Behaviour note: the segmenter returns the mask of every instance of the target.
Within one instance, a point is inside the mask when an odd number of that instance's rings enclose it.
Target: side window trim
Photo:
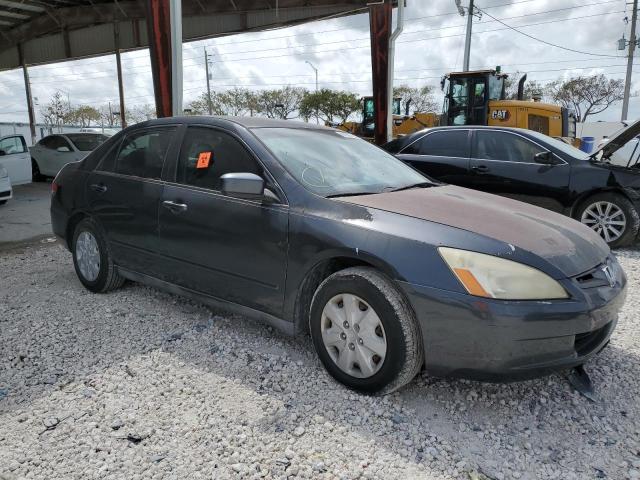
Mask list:
[[[230,197],[224,195],[218,190],[211,188],[207,188],[178,182],[177,180],[179,163],[183,145],[189,128],[205,128],[222,132],[228,135],[238,141],[240,145],[257,165],[262,169],[265,177],[265,187],[270,186],[274,186],[276,190],[274,193],[279,197],[281,205],[289,205],[283,190],[266,166],[260,159],[246,142],[236,133],[222,126],[197,123],[187,125],[179,139],[180,142],[177,149],[175,164],[171,173],[168,177],[167,182],[176,185],[187,188],[191,188],[221,195],[226,198]]]
[[[477,157],[476,147],[477,141],[477,132],[487,131],[500,132],[521,138],[535,145],[544,151],[548,151],[562,162],[553,166],[558,166],[569,165],[566,161],[550,149],[541,145],[534,140],[515,132],[507,130],[494,130],[472,129],[473,133],[473,138],[471,144],[471,155],[473,160],[478,160],[496,162],[513,163],[529,165],[542,165],[534,162],[522,162],[510,160],[494,159],[484,159]]]

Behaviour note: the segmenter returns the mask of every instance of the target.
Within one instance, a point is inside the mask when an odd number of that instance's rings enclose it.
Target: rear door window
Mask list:
[[[409,146],[400,153],[404,154],[425,155],[451,157],[468,158],[468,130],[464,130],[457,130],[439,131],[427,134],[426,136]]]
[[[188,127],[181,148],[176,178],[178,183],[214,190],[220,190],[221,184],[220,177],[227,173],[252,173],[262,176],[262,170],[254,158],[240,142],[230,134],[217,129],[202,127]]]
[[[528,163],[535,163],[534,155],[545,150],[524,137],[507,132],[502,131],[476,130],[474,136],[474,158],[490,160],[497,160]]]
[[[155,179],[160,179],[164,161],[174,133],[175,128],[161,128],[134,132],[125,138],[115,159],[113,166],[109,165],[110,158],[104,158],[101,169],[124,175]]]

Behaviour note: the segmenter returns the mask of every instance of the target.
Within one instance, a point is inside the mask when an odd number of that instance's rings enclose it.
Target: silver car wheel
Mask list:
[[[625,214],[616,204],[605,201],[598,201],[588,206],[584,211],[581,217],[581,222],[594,230],[608,243],[615,241],[623,235],[626,229],[627,222]]]
[[[356,378],[369,378],[378,372],[382,366],[387,352],[387,342],[383,324],[374,309],[366,302],[358,296],[350,294],[339,294],[329,300],[322,311],[321,322],[321,334],[324,345],[334,363],[344,372]]]
[[[77,265],[81,273],[85,280],[92,282],[97,279],[100,269],[100,253],[97,241],[94,235],[87,231],[82,231],[77,238],[75,252]]]

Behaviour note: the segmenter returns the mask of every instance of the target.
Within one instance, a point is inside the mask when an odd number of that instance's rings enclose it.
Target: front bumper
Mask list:
[[[425,356],[425,368],[431,374],[439,376],[453,376],[486,381],[506,381],[537,377],[555,370],[573,367],[582,364],[605,347],[617,323],[617,317],[626,297],[626,276],[618,267],[614,286],[585,282],[586,288],[579,288],[583,298],[564,300],[538,301],[508,301],[489,299],[402,282],[398,282],[412,304],[421,326]],[[579,282],[575,279],[567,279],[577,286]]]

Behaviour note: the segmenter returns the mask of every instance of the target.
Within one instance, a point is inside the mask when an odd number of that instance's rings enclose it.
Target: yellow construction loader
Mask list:
[[[530,100],[523,100],[525,75],[519,80],[517,100],[505,100],[505,84],[506,74],[501,74],[498,66],[496,70],[486,70],[448,73],[442,80],[442,88],[445,95],[442,115],[432,112],[417,112],[409,116],[407,104],[405,115],[401,110],[401,98],[395,98],[393,105],[393,138],[406,135],[422,129],[440,125],[482,125],[516,127],[533,130],[554,137],[563,139],[577,146],[579,142],[576,138],[576,118],[572,111],[558,105],[542,103],[537,96]],[[362,122],[344,122],[336,127],[367,139],[373,138],[375,116],[373,97],[363,97]]]
[[[449,73],[442,79],[442,87],[445,94],[441,125],[482,125],[515,127],[533,130],[553,137],[569,139],[573,142],[576,136],[576,117],[569,109],[553,104],[542,103],[537,95],[531,100],[523,100],[525,75],[519,80],[517,100],[505,100],[505,84],[506,74],[501,74],[499,67],[495,70],[487,70]]]

